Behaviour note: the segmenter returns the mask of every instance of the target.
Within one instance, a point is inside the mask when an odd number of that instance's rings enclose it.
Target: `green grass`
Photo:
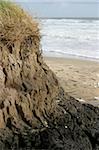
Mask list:
[[[35,36],[39,38],[39,32],[38,23],[28,15],[28,13],[24,11],[21,7],[10,1],[2,0],[0,0],[0,41],[4,41],[5,40],[7,44],[8,45],[9,45],[15,41],[21,41],[23,40],[27,37],[31,36]]]
[[[0,17],[6,18],[7,17],[11,17],[9,18],[13,17],[13,19],[20,18],[24,16],[25,14],[23,10],[18,6],[10,1],[1,0],[0,3]]]

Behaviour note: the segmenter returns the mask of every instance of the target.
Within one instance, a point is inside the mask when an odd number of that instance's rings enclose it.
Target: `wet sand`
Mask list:
[[[44,58],[47,64],[54,72],[58,78],[59,81],[62,86],[67,93],[72,96],[79,100],[79,101],[84,102],[90,103],[96,106],[99,106],[99,62],[92,61],[86,60],[74,59],[64,58],[60,58],[46,57]]]

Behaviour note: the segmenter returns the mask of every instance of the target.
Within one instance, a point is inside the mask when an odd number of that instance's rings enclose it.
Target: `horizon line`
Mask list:
[[[44,19],[83,19],[88,20],[86,19],[95,20],[99,20],[99,17],[37,17],[35,18]]]

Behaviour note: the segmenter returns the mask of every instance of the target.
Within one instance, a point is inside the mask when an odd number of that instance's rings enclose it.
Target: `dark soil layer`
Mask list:
[[[59,105],[57,112],[61,112],[59,116],[53,120],[53,116],[49,116],[46,118],[48,123],[47,127],[42,126],[42,128],[40,129],[34,129],[29,126],[26,127],[21,130],[18,129],[11,125],[9,120],[8,126],[5,130],[1,130],[0,139],[0,149],[8,150],[9,149],[13,149],[17,150],[21,149],[38,150],[99,150],[99,109],[94,107],[90,105],[81,104],[70,96],[69,99],[66,99],[62,90],[61,91],[58,100],[60,100]]]

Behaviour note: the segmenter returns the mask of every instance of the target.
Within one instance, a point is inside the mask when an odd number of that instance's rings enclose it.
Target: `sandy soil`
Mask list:
[[[96,106],[99,106],[99,62],[91,61],[87,60],[71,59],[47,57],[44,58],[47,64],[55,73],[59,80],[59,81],[67,93],[72,96],[76,98],[80,101],[83,102],[87,102],[92,104]]]

